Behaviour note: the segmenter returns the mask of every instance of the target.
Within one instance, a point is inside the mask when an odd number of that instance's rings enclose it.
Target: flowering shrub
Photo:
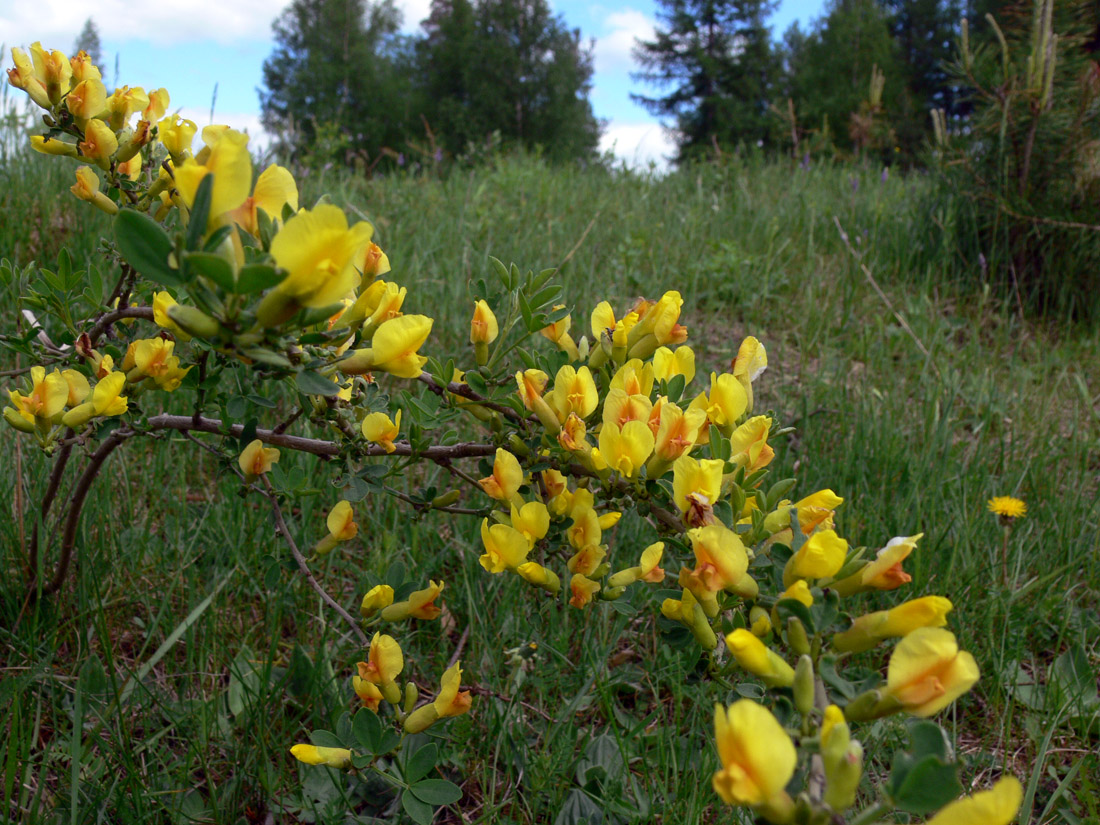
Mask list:
[[[15,48],[8,80],[44,109],[47,132],[30,139],[34,149],[77,162],[73,194],[115,217],[110,252],[121,268],[114,288],[88,286],[95,312],[81,320],[38,295],[26,296],[72,344],[59,347],[43,333],[18,345],[38,361],[10,390],[5,422],[35,441],[54,466],[40,509],[45,522],[77,446],[91,454],[70,493],[52,574],[47,576],[34,533],[28,586],[33,596],[51,595],[65,585],[83,502],[108,456],[131,439],[173,430],[219,455],[247,490],[264,498],[302,576],[362,641],[364,660],[346,668],[359,709],[289,750],[300,762],[386,778],[415,822],[430,823],[436,807],[459,801],[459,786],[432,775],[439,752],[434,742],[397,758],[416,735],[475,709],[456,657],[428,702],[405,673],[401,623],[437,621],[446,582],[389,580],[364,593],[357,619],[327,592],[308,565],[357,535],[356,503],[369,496],[394,495],[416,510],[450,513],[480,540],[485,576],[517,576],[530,585],[530,599],[551,599],[563,610],[594,611],[642,589],[667,639],[701,647],[716,701],[714,733],[720,764],[711,781],[720,800],[774,823],[867,823],[899,810],[937,823],[1009,823],[1021,803],[1021,784],[1011,776],[964,800],[947,735],[931,718],[976,684],[978,666],[946,627],[951,601],[933,595],[869,613],[860,608],[859,594],[900,588],[911,580],[903,566],[922,536],[894,537],[878,549],[849,546],[833,520],[844,499],[827,489],[793,499],[794,480],[769,480],[776,438],[787,432],[755,408],[754,387],[769,363],[764,345],[747,337],[727,371],[698,375],[677,291],[625,307],[599,302],[580,336],[552,271],[530,272],[492,260],[494,283],[475,282],[467,353],[432,358],[432,320],[416,291],[384,280],[391,267],[366,221],[350,222],[342,209],[325,201],[303,208],[291,172],[274,164],[254,178],[247,136],[223,126],[206,127],[195,150],[196,125],[166,113],[169,93],[121,86],[108,96],[97,69],[82,53],[71,59],[34,45],[29,56]],[[286,449],[326,458],[344,498],[334,502],[323,525],[290,525],[283,508],[296,492],[273,471]],[[910,746],[894,755],[890,772],[872,788],[854,726],[893,714],[911,715]],[[436,464],[455,478],[457,489],[404,492],[386,483],[418,463]],[[296,412],[270,428],[232,422],[282,391],[297,399]],[[623,518],[645,523],[654,541],[610,554],[607,536]],[[853,656],[891,644],[885,679]],[[165,393],[187,393],[191,415],[156,412]],[[294,433],[303,420],[326,439]],[[66,270],[55,277],[78,284],[80,276]],[[734,681],[743,697],[728,705]]]

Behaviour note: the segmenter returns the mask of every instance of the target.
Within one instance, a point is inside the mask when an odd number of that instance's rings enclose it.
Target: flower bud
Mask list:
[[[195,307],[178,304],[173,304],[167,308],[167,316],[188,334],[196,337],[209,339],[218,337],[222,329],[218,321]]]
[[[801,620],[794,616],[788,617],[787,628],[787,642],[793,652],[801,656],[809,654],[810,650],[810,645],[806,630]]]
[[[815,692],[813,664],[809,655],[803,654],[796,665],[793,686],[793,692],[795,707],[803,717],[808,716],[813,709]]]
[[[410,681],[406,684],[403,710],[407,714],[412,713],[418,699],[418,689],[415,683]]]
[[[344,769],[350,766],[352,754],[351,750],[340,748],[328,748],[305,744],[299,744],[291,747],[291,754],[301,762],[311,765],[322,765],[338,769]]]
[[[411,734],[421,733],[435,723],[440,718],[437,710],[433,703],[428,703],[415,710],[406,717],[403,727],[406,733]]]

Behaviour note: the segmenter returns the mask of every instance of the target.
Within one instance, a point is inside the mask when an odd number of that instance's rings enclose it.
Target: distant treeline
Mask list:
[[[475,160],[502,144],[537,148],[553,160],[595,157],[600,127],[589,101],[593,64],[593,48],[542,0],[434,0],[418,35],[399,34],[401,19],[391,0],[295,0],[273,24],[277,47],[264,66],[261,99],[265,127],[279,138],[281,150],[299,160],[392,165],[438,163],[442,158]],[[751,147],[794,156],[871,156],[908,165],[919,162],[932,134],[932,110],[942,110],[949,125],[965,121],[973,107],[973,92],[954,70],[963,18],[968,18],[971,45],[995,45],[999,35],[986,16],[992,15],[1002,32],[1029,31],[1036,6],[1031,0],[831,0],[807,31],[794,24],[778,40],[766,24],[775,0],[659,0],[657,35],[635,49],[636,98],[674,131],[679,160]],[[1059,14],[1085,34],[1073,46],[1093,53],[1100,42],[1100,4],[1095,0],[1058,2]]]

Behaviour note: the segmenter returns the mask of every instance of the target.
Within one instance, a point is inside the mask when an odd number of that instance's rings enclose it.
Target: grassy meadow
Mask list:
[[[854,545],[881,546],[893,536],[923,533],[908,589],[875,597],[881,606],[934,592],[954,601],[949,626],[979,662],[982,680],[945,715],[967,781],[983,787],[1007,770],[1025,785],[1024,823],[1100,822],[1096,676],[1100,627],[1100,337],[1096,329],[1028,319],[981,287],[976,262],[959,260],[917,207],[931,180],[843,166],[750,162],[692,169],[662,177],[575,167],[554,169],[533,158],[505,158],[488,168],[449,175],[371,179],[317,170],[301,178],[306,203],[323,193],[372,220],[397,280],[410,288],[404,309],[437,318],[428,353],[449,354],[467,346],[471,279],[490,275],[488,255],[534,270],[558,266],[580,335],[597,300],[624,308],[634,297],[678,289],[701,370],[726,366],[747,334],[766,344],[770,367],[757,382],[757,409],[796,429],[778,444],[770,478],[797,477],[801,496],[828,486],[845,498],[836,529]],[[217,458],[183,437],[134,440],[110,460],[84,511],[77,562],[61,595],[26,604],[22,587],[27,542],[50,465],[29,441],[0,428],[3,578],[0,587],[0,820],[15,823],[327,823],[396,821],[386,795],[294,761],[287,750],[311,729],[331,727],[353,697],[348,680],[364,651],[291,570],[262,499],[238,496],[240,484]],[[518,577],[490,577],[480,568],[477,521],[415,514],[394,498],[372,497],[357,506],[360,536],[315,566],[318,577],[353,612],[366,589],[400,565],[415,579],[445,578],[443,618],[400,628],[407,672],[429,690],[457,647],[475,695],[474,711],[450,723],[443,774],[462,785],[464,798],[437,822],[569,823],[594,810],[609,822],[712,823],[741,821],[711,790],[714,691],[697,677],[698,648],[674,649],[660,639],[645,594],[633,594],[621,611],[599,602],[584,613],[533,595]],[[94,261],[108,220],[69,195],[70,165],[16,154],[0,165],[0,257],[48,265],[65,245],[81,268]],[[292,526],[306,534],[336,497],[319,462],[285,451],[279,472],[299,476],[304,490]],[[1002,567],[1003,531],[985,504],[994,495],[1017,495],[1029,508],[1007,539],[1007,582]],[[905,737],[901,719],[885,719],[859,729],[868,753],[886,754]],[[646,524],[623,522],[612,535],[619,549],[652,541]],[[5,333],[20,325],[15,287],[0,283]],[[611,766],[605,783],[580,790],[596,757]],[[523,666],[505,652],[533,642],[538,652]],[[0,372],[26,366],[0,350]],[[889,765],[867,761],[868,778],[884,775]]]

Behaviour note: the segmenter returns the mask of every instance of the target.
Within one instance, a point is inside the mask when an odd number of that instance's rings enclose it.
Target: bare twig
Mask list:
[[[418,380],[425,384],[433,392],[442,397],[446,393],[457,395],[475,402],[479,405],[499,412],[503,415],[519,423],[525,424],[536,419],[523,416],[513,409],[485,398],[464,383],[451,382],[444,386],[439,384],[429,373],[421,373]]]
[[[282,534],[288,545],[301,573],[310,585],[326,604],[330,606],[352,629],[362,645],[367,646],[369,641],[358,621],[351,616],[321,585],[313,575],[303,555],[296,544],[288,528],[275,494],[265,476],[261,476],[265,487],[261,490],[270,501],[277,531]]]
[[[106,437],[92,456],[88,464],[74,486],[64,524],[59,562],[51,581],[41,586],[41,595],[49,595],[59,590],[65,580],[75,544],[77,530],[83,505],[94,481],[102,467],[113,451],[126,440],[137,433],[133,430],[121,426]],[[34,575],[28,586],[28,594],[32,599],[39,591],[39,583],[36,571],[32,571]]]
[[[870,270],[862,260],[861,256],[853,247],[837,216],[834,216],[834,222],[845,246],[858,263],[861,270],[877,294],[924,355],[941,381],[943,377],[937,365],[930,352],[913,330],[900,312],[895,308],[890,300],[874,278]]]
[[[40,516],[33,525],[28,560],[28,579],[37,576],[39,526],[44,524],[47,516],[58,491],[66,467],[71,454],[73,443],[73,430],[69,428],[63,436],[59,450],[41,502]]]
[[[134,318],[153,321],[153,309],[149,307],[124,307],[104,314],[98,318],[88,334],[90,346],[94,346],[101,335],[114,324],[123,319]]]

